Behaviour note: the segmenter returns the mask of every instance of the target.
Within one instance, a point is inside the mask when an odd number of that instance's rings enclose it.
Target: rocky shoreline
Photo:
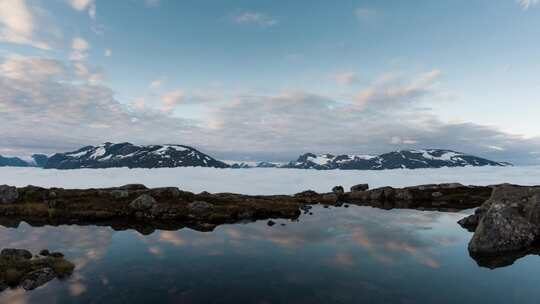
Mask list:
[[[467,186],[457,183],[424,185],[402,188],[384,187],[370,190],[367,184],[354,185],[349,192],[339,185],[326,194],[308,190],[292,195],[273,195],[263,196],[228,193],[192,193],[173,187],[151,189],[139,184],[132,184],[119,187],[102,189],[79,189],[45,188],[30,186],[19,188],[4,185],[0,187],[0,225],[16,228],[22,220],[34,226],[47,225],[78,224],[107,225],[117,230],[134,229],[144,234],[150,234],[156,229],[175,230],[187,227],[201,231],[210,231],[222,224],[277,219],[297,219],[302,212],[308,213],[311,205],[320,204],[328,206],[358,205],[386,209],[392,208],[446,211],[457,211],[479,207],[474,214],[460,221],[460,225],[474,233],[469,246],[469,252],[481,266],[498,267],[529,253],[540,238],[540,187],[529,187],[509,185],[483,186]]]
[[[32,290],[44,285],[55,278],[61,279],[71,275],[74,269],[75,265],[65,259],[62,253],[45,250],[40,251],[39,255],[33,255],[30,251],[23,249],[13,249],[7,248],[0,251],[0,292],[10,288],[22,287],[26,291]]]
[[[342,186],[337,186],[329,193],[319,193],[310,190],[292,195],[278,195],[258,196],[229,193],[191,193],[174,187],[149,189],[143,185],[132,184],[119,187],[102,189],[79,189],[45,188],[30,186],[19,188],[4,185],[0,187],[0,217],[14,225],[20,220],[44,224],[117,223],[121,226],[154,226],[159,229],[169,226],[177,228],[188,227],[203,231],[210,230],[221,224],[277,218],[296,219],[307,206],[317,204],[332,206],[350,204],[388,209],[397,208],[427,210],[456,211],[477,207],[490,197],[492,189],[488,187],[466,186],[459,184],[426,185],[398,189],[386,187],[369,190],[369,186],[365,184],[355,185],[346,193]]]

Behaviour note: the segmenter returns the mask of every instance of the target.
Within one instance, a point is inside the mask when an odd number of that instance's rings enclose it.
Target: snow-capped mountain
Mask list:
[[[116,144],[110,143],[106,143],[98,146],[86,146],[76,151],[56,154],[50,157],[43,168],[67,169],[88,168],[107,168],[118,167],[141,168],[182,167],[203,167],[226,168],[230,166],[209,156],[189,146],[177,145],[159,145],[139,146],[128,143],[122,143]]]
[[[0,155],[0,167],[7,167],[5,166],[14,167],[43,167],[43,166],[47,159],[47,156],[42,154],[35,154],[30,157],[26,158],[16,157],[4,157]]]
[[[330,154],[316,155],[311,153],[307,153],[300,156],[297,161],[291,162],[281,167],[288,168],[311,169],[326,170],[332,169],[355,170],[376,170],[406,168],[410,169],[425,168],[457,167],[474,166],[508,166],[508,163],[497,162],[466,154],[449,150],[433,149],[427,149],[425,150],[404,150],[387,153],[376,156],[370,155],[334,155]]]

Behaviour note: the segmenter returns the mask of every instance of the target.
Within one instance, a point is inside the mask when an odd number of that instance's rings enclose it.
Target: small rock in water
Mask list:
[[[269,225],[270,227],[275,225],[276,223],[274,221],[270,220],[267,222],[268,227]]]
[[[23,279],[21,285],[25,290],[32,290],[38,287],[43,285],[56,277],[55,273],[52,268],[47,267],[33,271],[27,274]]]

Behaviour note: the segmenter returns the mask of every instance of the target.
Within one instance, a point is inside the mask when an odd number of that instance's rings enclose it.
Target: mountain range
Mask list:
[[[310,153],[303,154],[295,161],[282,166],[286,168],[328,170],[334,169],[351,170],[361,170],[408,169],[454,167],[479,166],[506,166],[510,165],[509,163],[497,162],[486,159],[449,150],[435,149],[427,149],[425,150],[406,150],[396,151],[375,156],[371,155],[337,155],[327,154],[317,155]]]
[[[227,163],[216,159],[191,147],[183,145],[153,145],[141,146],[128,143],[106,143],[98,146],[87,146],[74,151],[55,154],[49,157],[41,154],[34,154],[30,160],[13,157],[8,158],[0,156],[0,166],[37,167],[48,169],[112,168],[117,167],[140,168],[202,167],[243,169],[248,168],[283,168],[329,170],[337,169],[346,170],[364,170],[407,169],[453,167],[480,166],[508,166],[512,164],[502,162],[498,162],[475,156],[449,150],[438,149],[408,150],[395,151],[379,155],[342,155],[305,153],[296,160],[283,164],[269,162],[247,163]]]

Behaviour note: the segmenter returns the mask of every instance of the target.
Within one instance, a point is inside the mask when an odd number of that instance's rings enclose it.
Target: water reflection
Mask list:
[[[265,222],[221,226],[212,232],[199,232],[188,229],[167,231],[159,229],[148,235],[133,231],[115,231],[108,227],[86,226],[32,227],[22,222],[18,228],[0,228],[0,247],[27,248],[35,251],[45,248],[63,252],[77,265],[74,275],[64,282],[55,281],[30,293],[13,290],[0,294],[0,303],[126,303],[164,302],[173,303],[239,303],[396,303],[474,303],[488,300],[492,303],[516,302],[531,303],[536,290],[527,276],[540,274],[540,267],[532,257],[527,257],[509,268],[495,272],[479,269],[467,255],[466,245],[471,235],[457,226],[456,222],[463,214],[401,210],[379,210],[366,207],[334,208],[327,209],[315,207],[312,215],[302,215],[298,222],[278,220],[276,226],[268,227]]]

